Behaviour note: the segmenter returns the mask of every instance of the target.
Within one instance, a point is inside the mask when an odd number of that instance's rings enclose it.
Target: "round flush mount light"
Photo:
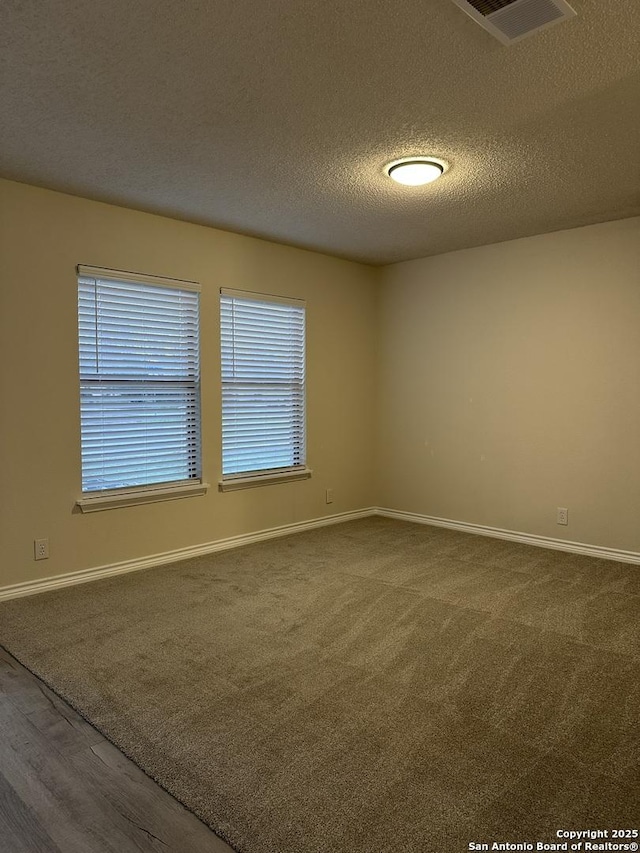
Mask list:
[[[398,183],[409,186],[420,186],[434,181],[442,175],[446,168],[446,164],[442,161],[432,157],[412,157],[393,161],[385,166],[385,171],[388,176]]]

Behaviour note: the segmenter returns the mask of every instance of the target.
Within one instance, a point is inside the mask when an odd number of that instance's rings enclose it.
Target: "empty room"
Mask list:
[[[0,853],[463,853],[468,850],[636,853],[640,824],[640,11],[637,0],[345,0],[249,3],[245,0],[6,0],[0,7],[0,347]]]

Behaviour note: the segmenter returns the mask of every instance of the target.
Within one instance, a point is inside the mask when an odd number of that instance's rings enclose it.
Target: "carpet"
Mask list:
[[[640,567],[381,518],[371,518],[315,530],[167,566],[0,604],[0,642],[240,853],[451,853],[468,850],[470,842],[558,842],[558,829],[631,829],[640,815]]]

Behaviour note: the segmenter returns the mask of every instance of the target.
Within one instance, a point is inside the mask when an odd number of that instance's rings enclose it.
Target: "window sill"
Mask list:
[[[156,502],[167,501],[187,497],[200,496],[206,494],[210,484],[204,483],[175,486],[166,486],[156,489],[150,488],[146,489],[130,490],[125,492],[82,498],[75,503],[83,513],[92,512]]]
[[[232,491],[263,486],[309,479],[312,474],[312,470],[308,468],[304,468],[299,470],[276,473],[259,474],[245,477],[232,477],[220,480],[218,485],[220,492]]]

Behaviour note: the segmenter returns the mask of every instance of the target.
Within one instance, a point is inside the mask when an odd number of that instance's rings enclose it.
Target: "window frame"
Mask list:
[[[273,484],[291,482],[307,479],[312,476],[312,470],[306,465],[307,436],[306,421],[307,397],[306,374],[306,301],[299,299],[258,292],[221,288],[219,308],[220,325],[221,387],[221,455],[222,473],[218,484],[219,490],[224,492]],[[301,364],[302,376],[301,385],[302,409],[302,423],[299,438],[302,449],[302,461],[299,465],[239,471],[224,473],[224,418],[225,414],[224,393],[225,386],[223,348],[223,307],[225,299],[261,303],[277,303],[294,307],[303,310],[302,321]]]
[[[81,497],[75,502],[83,513],[126,506],[143,504],[205,494],[209,486],[203,479],[202,466],[202,437],[200,354],[201,341],[199,303],[200,285],[196,282],[79,264],[76,268],[76,283],[79,303],[81,280],[86,278],[129,285],[134,289],[138,285],[196,293],[198,297],[195,313],[195,325],[197,342],[196,353],[196,376],[193,382],[193,396],[196,402],[197,425],[195,469],[198,476],[165,481],[91,490],[84,490],[81,484]],[[93,383],[99,387],[100,377],[90,377],[83,375],[82,366],[79,360],[78,374],[80,392]],[[145,386],[145,377],[133,373],[130,379],[118,375],[118,381]],[[116,374],[104,373],[104,381],[114,383]],[[148,378],[149,388],[156,387],[159,380]],[[81,456],[80,465],[81,475],[84,481],[85,470]],[[80,308],[78,304],[77,325],[80,336]],[[80,446],[84,439],[81,421],[80,426]],[[184,384],[185,380],[176,380],[175,385]],[[79,359],[82,353],[79,339]]]

